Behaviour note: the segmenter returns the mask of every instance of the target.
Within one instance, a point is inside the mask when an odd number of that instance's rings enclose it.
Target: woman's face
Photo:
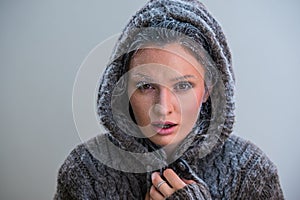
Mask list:
[[[156,144],[162,146],[170,145],[170,147],[175,146],[185,138],[192,129],[197,119],[202,102],[206,100],[207,96],[205,91],[204,80],[204,70],[200,63],[185,49],[178,44],[172,43],[162,47],[150,46],[138,51],[133,57],[130,63],[129,72],[128,93],[135,119],[143,134]]]

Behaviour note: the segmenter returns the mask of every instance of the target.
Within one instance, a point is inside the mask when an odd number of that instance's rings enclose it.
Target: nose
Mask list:
[[[169,88],[165,87],[161,87],[159,90],[158,95],[157,93],[156,101],[154,106],[154,110],[155,114],[165,116],[171,114],[174,110],[174,99],[175,97],[173,93]]]

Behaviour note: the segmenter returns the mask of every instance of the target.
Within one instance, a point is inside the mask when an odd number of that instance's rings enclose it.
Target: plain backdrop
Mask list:
[[[86,0],[29,0],[25,1],[1,0],[0,5],[0,119],[0,200],[31,200],[52,199],[55,192],[57,173],[59,167],[73,148],[81,142],[74,124],[72,110],[72,91],[77,71],[88,53],[98,44],[113,35],[119,33],[130,17],[144,4],[145,0]],[[300,156],[299,115],[300,107],[299,80],[300,68],[299,43],[300,27],[300,0],[254,0],[250,1],[230,0],[204,0],[205,4],[222,25],[228,39],[233,55],[234,68],[237,79],[236,99],[237,103],[235,133],[254,142],[266,153],[277,166],[286,199],[296,200],[300,198],[299,181]]]

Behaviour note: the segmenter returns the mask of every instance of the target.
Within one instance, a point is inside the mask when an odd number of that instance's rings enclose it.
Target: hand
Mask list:
[[[163,200],[171,195],[176,191],[183,188],[184,187],[188,184],[192,184],[196,182],[195,181],[182,179],[171,169],[166,169],[163,173],[164,178],[168,181],[166,182],[162,182],[164,181],[158,172],[154,172],[152,175],[152,183],[153,185],[151,186],[149,194],[147,192],[146,199],[155,200]]]

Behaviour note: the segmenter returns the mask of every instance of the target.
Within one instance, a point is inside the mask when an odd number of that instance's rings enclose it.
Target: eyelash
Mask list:
[[[177,92],[181,92],[186,91],[194,87],[193,83],[192,83],[188,81],[181,81],[175,84],[173,89]],[[150,83],[143,81],[136,83],[136,88],[142,92],[145,92],[147,90],[155,90],[157,88],[156,84]]]
[[[155,88],[153,84],[152,83],[148,83],[144,81],[140,81],[142,82],[138,82],[136,85],[136,88],[141,91],[142,91],[142,92],[146,90],[153,89],[154,91]]]
[[[174,88],[176,92],[177,91],[186,91],[194,87],[194,86],[191,82],[187,81],[183,81],[176,83]],[[181,87],[184,86],[184,88]]]

